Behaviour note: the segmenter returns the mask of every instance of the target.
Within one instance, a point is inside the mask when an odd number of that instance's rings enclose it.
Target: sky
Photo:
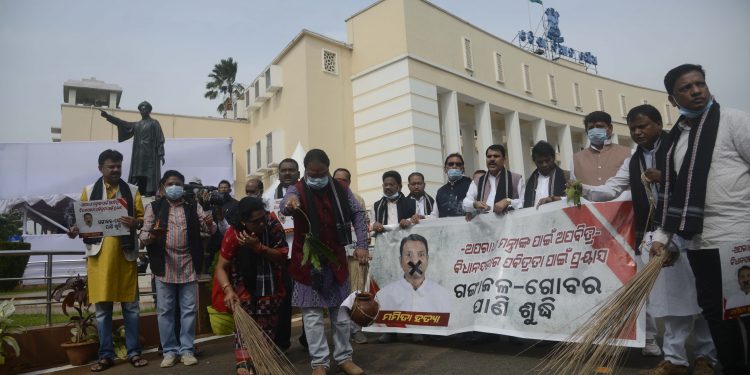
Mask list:
[[[222,58],[233,57],[238,63],[237,81],[248,85],[302,29],[308,29],[341,41],[346,41],[345,19],[372,4],[373,0],[287,0],[283,1],[231,0],[216,2],[185,0],[105,0],[0,0],[0,142],[50,142],[50,126],[59,126],[64,81],[92,77],[121,86],[123,90],[120,108],[134,110],[140,101],[149,100],[155,112],[203,116],[220,116],[215,110],[219,103],[204,98],[207,75]],[[750,56],[750,23],[746,19],[750,12],[750,0],[620,0],[544,0],[544,6],[555,8],[560,14],[560,27],[567,46],[592,53],[598,57],[599,75],[646,87],[663,89],[663,76],[670,68],[686,62],[702,64],[706,70],[708,86],[721,104],[750,112],[750,76],[746,69]],[[542,7],[525,0],[434,0],[434,4],[505,40],[512,40],[518,31],[537,25],[542,16]]]

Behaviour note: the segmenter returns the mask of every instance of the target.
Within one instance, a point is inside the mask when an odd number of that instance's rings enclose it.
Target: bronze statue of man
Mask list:
[[[118,127],[118,143],[133,138],[133,145],[128,182],[138,187],[141,194],[147,196],[153,196],[158,189],[158,183],[161,177],[160,167],[164,164],[164,136],[159,122],[149,116],[153,107],[146,100],[137,106],[142,118],[139,122],[128,122],[111,115],[100,109],[101,116]]]

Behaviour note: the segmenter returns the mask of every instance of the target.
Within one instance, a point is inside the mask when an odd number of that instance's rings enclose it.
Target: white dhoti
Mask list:
[[[647,304],[647,314],[657,318],[663,318],[665,329],[662,349],[666,360],[676,365],[689,366],[688,358],[685,347],[687,340],[692,333],[696,341],[694,354],[695,358],[704,357],[712,363],[717,363],[716,350],[707,323],[701,314],[702,310],[697,303],[697,295],[694,276],[687,257],[683,239],[675,235],[674,242],[680,250],[680,255],[673,266],[662,268],[651,292]],[[642,262],[648,263],[649,255],[647,250],[642,252]],[[650,239],[650,232],[643,237]]]

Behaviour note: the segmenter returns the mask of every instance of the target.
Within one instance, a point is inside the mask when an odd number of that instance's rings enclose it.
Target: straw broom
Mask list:
[[[545,358],[540,366],[539,373],[562,375],[573,375],[603,373],[609,373],[619,365],[626,348],[622,346],[621,335],[632,327],[633,323],[648,299],[651,290],[658,277],[669,252],[665,249],[660,256],[653,256],[644,269],[623,286],[592,314],[590,318],[576,329],[566,341],[558,344]]]
[[[236,328],[241,337],[241,344],[251,356],[254,367],[259,375],[281,375],[300,374],[284,354],[263,331],[254,319],[236,302],[232,307]]]
[[[645,304],[666,260],[669,256],[669,251],[665,248],[660,255],[651,257],[644,269],[614,293],[582,324],[563,342],[557,344],[538,367],[538,372],[542,374],[569,375],[604,373],[613,373],[621,362],[626,347],[622,345],[621,338],[626,331],[634,328],[633,324]],[[656,200],[649,188],[649,182],[643,173],[640,178],[645,186],[650,205],[650,210],[647,222],[651,222]]]

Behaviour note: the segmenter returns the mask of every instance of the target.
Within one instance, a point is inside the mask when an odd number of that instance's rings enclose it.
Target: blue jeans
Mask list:
[[[304,328],[308,343],[308,349],[311,360],[311,367],[329,367],[329,356],[330,352],[325,332],[324,317],[324,308],[302,308]],[[352,359],[353,350],[349,340],[351,331],[350,326],[350,320],[348,316],[340,322],[338,318],[339,307],[332,307],[328,309],[331,325],[333,328],[334,359],[337,365]]]
[[[193,347],[195,335],[197,289],[197,282],[183,283],[185,284],[166,283],[156,279],[157,306],[159,334],[164,358],[193,352]],[[175,310],[179,303],[180,313],[180,328],[179,341],[175,334]]]
[[[113,343],[112,316],[113,316],[113,302],[100,302],[95,304],[97,327],[97,331],[99,338],[99,358],[115,358]],[[139,338],[139,303],[137,299],[135,302],[122,302],[121,305],[125,328],[127,354],[129,358],[141,354],[141,348]]]

